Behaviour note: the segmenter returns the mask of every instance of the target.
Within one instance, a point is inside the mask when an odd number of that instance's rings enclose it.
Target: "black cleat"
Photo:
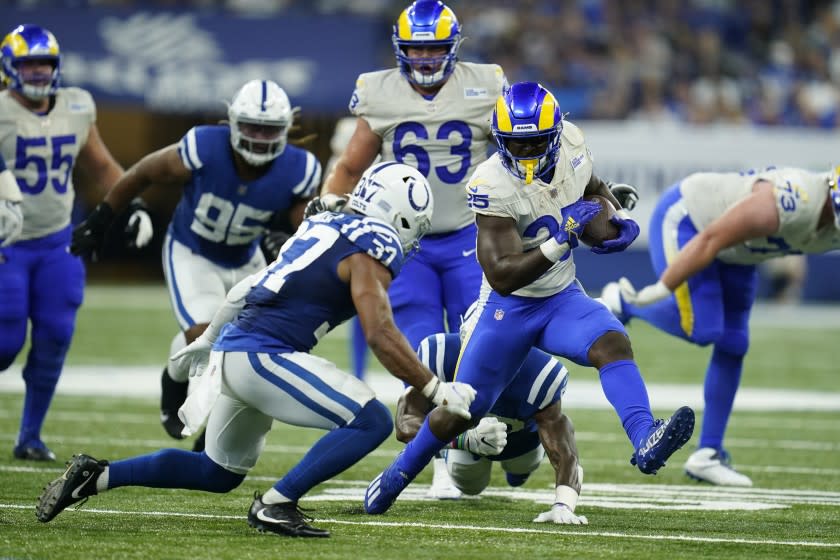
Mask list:
[[[178,417],[178,410],[183,404],[187,398],[189,381],[179,382],[172,379],[169,375],[166,366],[162,372],[161,383],[161,402],[160,406],[161,410],[160,416],[162,425],[167,433],[174,439],[184,439],[182,432],[184,425]]]
[[[48,522],[66,508],[74,503],[85,500],[90,496],[97,494],[96,481],[109,463],[105,461],[99,461],[87,455],[81,454],[73,456],[67,464],[68,467],[64,474],[47,485],[39,498],[36,508],[36,515],[39,521]]]
[[[35,461],[56,461],[56,456],[51,450],[41,443],[40,445],[17,445],[14,447],[13,454],[16,459]]]
[[[296,502],[290,502],[275,504],[263,504],[261,496],[257,491],[247,517],[249,525],[261,532],[272,532],[279,535],[294,537],[310,537],[323,538],[331,536],[329,531],[312,527],[308,523],[313,519],[303,513]]]

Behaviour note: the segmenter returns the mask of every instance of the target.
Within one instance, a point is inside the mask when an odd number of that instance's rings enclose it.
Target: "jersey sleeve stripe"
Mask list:
[[[182,161],[186,167],[194,171],[199,169],[204,166],[198,154],[196,138],[196,131],[194,127],[184,136],[179,144],[178,150]]]
[[[320,163],[316,159],[313,154],[306,152],[306,167],[304,175],[306,177],[292,189],[293,193],[303,198],[310,196],[313,192],[316,186],[320,183],[321,171]]]
[[[556,365],[561,369],[553,376],[553,380],[544,398],[537,407],[540,410],[560,399],[565,391],[568,379],[568,370],[558,362]]]

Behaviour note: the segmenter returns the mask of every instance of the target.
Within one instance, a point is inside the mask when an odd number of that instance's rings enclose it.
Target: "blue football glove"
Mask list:
[[[570,250],[577,247],[579,243],[579,237],[587,223],[589,223],[601,210],[601,206],[598,202],[581,199],[561,209],[563,221],[560,225],[560,229],[555,233],[554,238],[558,243],[569,243]],[[565,260],[571,252],[567,252],[561,260]]]
[[[614,224],[619,228],[619,236],[615,239],[604,241],[600,245],[591,247],[591,251],[597,254],[604,254],[622,251],[629,247],[638,236],[640,232],[640,228],[636,221],[629,218],[624,219],[615,214],[610,220]]]

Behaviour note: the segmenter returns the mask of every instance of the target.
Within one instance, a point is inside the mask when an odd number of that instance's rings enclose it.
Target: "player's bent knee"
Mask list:
[[[720,339],[715,342],[715,350],[724,352],[731,355],[740,357],[745,356],[749,348],[749,334],[745,331],[726,331]]]
[[[371,437],[379,439],[379,443],[385,440],[391,433],[393,429],[393,421],[389,409],[381,402],[376,399],[371,399],[362,409],[353,421],[349,425],[355,428],[363,430],[370,433]]]
[[[598,338],[590,347],[588,351],[588,358],[590,362],[594,367],[599,368],[605,365],[616,361],[633,359],[633,353],[630,341],[626,334],[618,331],[609,331]]]
[[[245,478],[245,474],[235,473],[223,467],[215,462],[207,456],[206,452],[201,452],[201,459],[200,476],[202,476],[205,482],[204,490],[216,493],[226,493],[231,491],[238,487]]]

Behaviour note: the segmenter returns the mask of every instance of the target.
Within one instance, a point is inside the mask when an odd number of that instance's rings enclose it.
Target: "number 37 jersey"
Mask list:
[[[6,91],[0,92],[0,152],[16,179],[23,196],[22,208],[24,219],[21,240],[40,238],[63,229],[69,225],[75,194],[72,178],[72,171],[80,151],[87,141],[90,128],[95,121],[96,113],[94,101],[87,91],[72,87],[59,89],[56,93],[53,108],[45,115],[36,114],[23,107]]]
[[[473,216],[466,204],[463,186],[478,164],[486,159],[490,134],[490,124],[493,108],[505,82],[503,71],[498,65],[458,62],[453,73],[434,98],[428,99],[416,92],[396,68],[359,75],[349,107],[353,114],[366,120],[374,133],[382,138],[381,156],[383,160],[394,160],[414,166],[429,180],[435,202],[431,233],[443,233],[460,229],[473,222]]]
[[[223,267],[236,268],[248,262],[256,250],[259,236],[265,231],[274,213],[287,210],[296,200],[310,197],[320,183],[321,166],[313,154],[295,146],[287,145],[283,153],[272,161],[263,175],[253,181],[244,181],[239,178],[235,167],[228,126],[199,126],[190,130],[179,143],[178,151],[184,165],[192,171],[192,179],[185,185],[182,197],[174,212],[169,230],[173,238],[188,247],[195,253]]]

